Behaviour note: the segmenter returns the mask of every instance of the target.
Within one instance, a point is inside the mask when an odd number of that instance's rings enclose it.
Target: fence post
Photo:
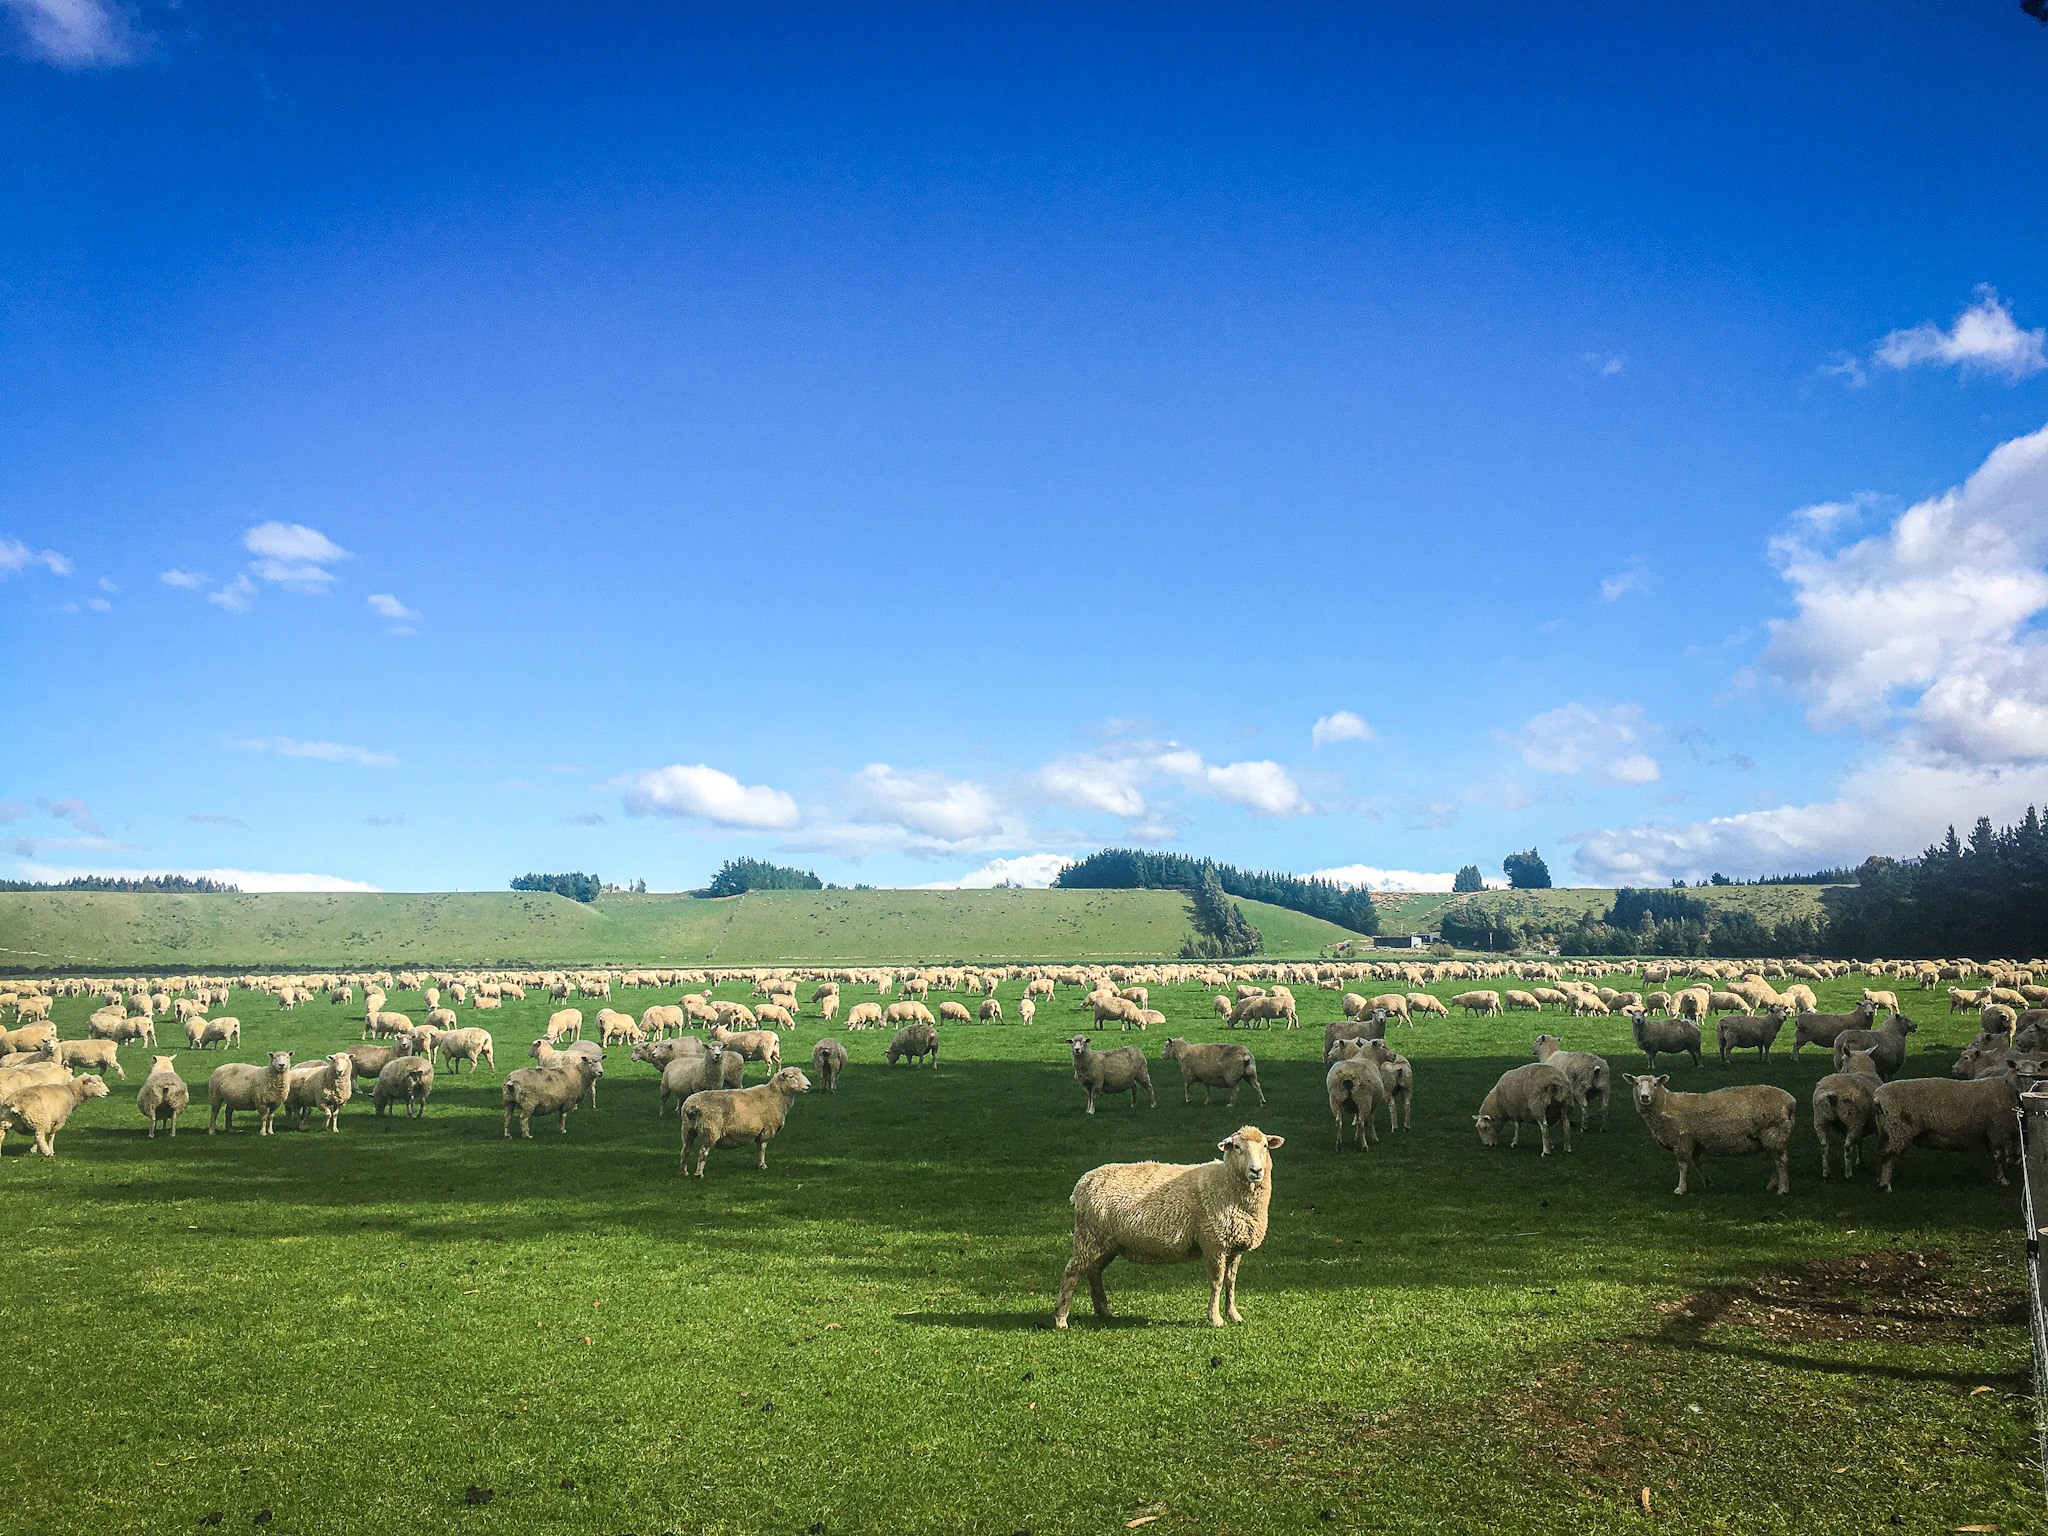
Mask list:
[[[2048,1197],[2048,1093],[2042,1092],[2039,1079],[2030,1079],[2031,1086],[2020,1095],[2018,1110],[2021,1147],[2023,1213],[2026,1233],[2024,1251],[2029,1293],[2029,1316],[2034,1375],[2037,1442],[2037,1454],[2043,1469],[2044,1496],[2048,1496],[2048,1312],[2044,1312],[2042,1228],[2039,1211],[2048,1205],[2048,1200],[2036,1201],[2037,1190]]]

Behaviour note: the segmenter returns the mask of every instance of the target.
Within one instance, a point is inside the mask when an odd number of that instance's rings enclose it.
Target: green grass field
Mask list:
[[[351,968],[374,965],[616,964],[733,965],[968,960],[1099,960],[1172,958],[1189,932],[1185,897],[1166,891],[765,891],[716,902],[675,895],[611,895],[588,905],[550,894],[513,893],[186,895],[67,892],[0,892],[0,966],[28,969]],[[1328,922],[1249,900],[1240,904],[1273,955],[1310,955],[1355,935]]]
[[[837,1095],[800,1099],[761,1173],[746,1152],[715,1153],[703,1183],[677,1177],[678,1121],[654,1117],[655,1075],[615,1048],[598,1107],[527,1143],[500,1139],[497,1071],[441,1081],[422,1121],[379,1120],[358,1100],[337,1134],[207,1135],[201,1107],[176,1139],[147,1140],[132,1103],[149,1052],[124,1050],[130,1081],[78,1113],[48,1162],[10,1138],[0,1177],[12,1367],[0,1380],[19,1463],[0,1532],[225,1530],[392,1531],[616,1533],[1514,1531],[1870,1532],[2040,1528],[2016,1199],[1974,1156],[1909,1153],[1895,1195],[1821,1182],[1803,1110],[1789,1199],[1766,1197],[1761,1160],[1715,1164],[1707,1192],[1675,1199],[1673,1164],[1618,1093],[1611,1122],[1566,1156],[1478,1146],[1469,1117],[1498,1072],[1525,1059],[1535,1020],[1426,1023],[1395,1035],[1416,1066],[1415,1131],[1333,1151],[1317,1028],[1338,999],[1301,989],[1306,1028],[1245,1037],[1260,1057],[1268,1105],[1183,1105],[1173,1072],[1155,1065],[1158,1108],[1109,1102],[1090,1120],[1066,1064],[1071,992],[1031,1025],[948,1027],[938,1071],[881,1065],[885,1034],[839,1032],[854,1057]],[[1269,1241],[1242,1264],[1243,1327],[1208,1331],[1200,1266],[1108,1271],[1116,1322],[1048,1331],[1078,1174],[1106,1160],[1200,1161],[1240,1122],[1282,1134]],[[280,1047],[305,1058],[359,1037],[359,1010],[236,996],[244,1049],[179,1058],[200,1102],[210,1067]],[[1677,1087],[1769,1079],[1806,1098],[1824,1066],[1807,1060],[1674,1069]],[[1943,1073],[1969,1027],[1915,1001],[1910,1073]],[[1550,1018],[1543,1025],[1637,1070],[1624,1026]],[[1219,1039],[1204,992],[1154,994],[1180,1032]],[[482,1016],[515,1066],[545,1003]],[[85,999],[59,1002],[65,1036],[82,1035]],[[821,1028],[808,1017],[786,1050],[803,1060]]]

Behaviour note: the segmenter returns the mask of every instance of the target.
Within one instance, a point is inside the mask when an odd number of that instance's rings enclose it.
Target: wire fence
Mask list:
[[[2044,1310],[2043,1237],[2048,1234],[2041,1217],[2048,1209],[2048,1084],[2041,1079],[2027,1079],[2018,1106],[2021,1142],[2023,1216],[2026,1234],[2024,1249],[2028,1280],[2030,1329],[2032,1341],[2038,1457],[2042,1465],[2044,1496],[2048,1496],[2048,1310]]]

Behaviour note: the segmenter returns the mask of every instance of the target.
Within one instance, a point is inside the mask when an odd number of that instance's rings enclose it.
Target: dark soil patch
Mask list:
[[[2025,1321],[2013,1293],[1979,1272],[1951,1272],[1952,1257],[1942,1249],[1886,1250],[1805,1264],[1792,1271],[1727,1288],[1707,1290],[1658,1306],[1665,1336],[1695,1336],[1720,1327],[1751,1327],[1778,1341],[1867,1340],[1915,1344],[1957,1340],[1988,1324]]]

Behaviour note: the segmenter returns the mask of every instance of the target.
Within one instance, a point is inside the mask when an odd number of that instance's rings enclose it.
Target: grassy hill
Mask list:
[[[546,893],[182,895],[87,892],[0,892],[0,966],[29,968],[346,967],[364,964],[593,963],[743,964],[931,960],[1044,960],[1171,957],[1188,933],[1184,897],[1165,891],[1082,890],[898,891],[762,891],[717,902],[676,895],[613,895],[587,905]],[[1239,903],[1274,955],[1310,955],[1353,935],[1325,921],[1247,900]]]
[[[1394,934],[1434,931],[1448,909],[1470,901],[1505,921],[1568,926],[1587,914],[1599,918],[1612,908],[1616,892],[1613,888],[1560,888],[1548,890],[1505,890],[1456,895],[1432,893],[1398,893],[1377,901],[1383,933]],[[1792,916],[1813,914],[1825,905],[1825,893],[1837,887],[1803,886],[1731,886],[1687,888],[1684,894],[1714,908],[1747,908],[1767,925]]]

